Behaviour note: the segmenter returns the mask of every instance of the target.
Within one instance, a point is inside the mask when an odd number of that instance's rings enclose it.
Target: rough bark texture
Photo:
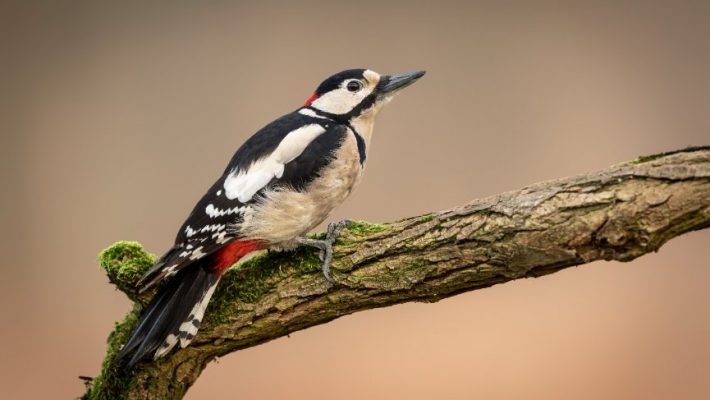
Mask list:
[[[153,260],[136,243],[120,242],[103,252],[99,259],[112,281],[136,303],[135,307],[110,335],[107,355],[100,375],[88,384],[86,399],[180,399],[211,360],[237,350],[257,345],[301,329],[327,322],[349,313],[411,301],[433,302],[460,293],[516,279],[546,275],[564,268],[600,260],[629,261],[657,249],[668,240],[686,232],[710,227],[710,147],[697,147],[641,158],[594,173],[532,185],[521,190],[488,197],[454,209],[411,218],[384,225],[357,223],[342,235],[336,248],[333,274],[337,284],[329,284],[320,273],[319,261],[312,250],[301,248],[295,252],[267,254],[239,265],[228,271],[211,303],[202,328],[192,345],[156,362],[141,363],[131,372],[121,372],[109,364],[115,353],[127,339],[136,322],[139,311],[151,294],[138,298],[131,287]]]

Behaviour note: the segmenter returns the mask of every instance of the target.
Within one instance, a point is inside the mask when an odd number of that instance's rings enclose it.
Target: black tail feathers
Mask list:
[[[147,355],[152,355],[155,360],[170,351],[180,341],[180,347],[186,347],[196,334],[208,302],[221,276],[207,269],[205,263],[199,261],[194,264],[181,270],[167,282],[166,286],[161,287],[142,313],[138,324],[129,340],[115,357],[113,362],[130,369]],[[132,353],[130,360],[125,364],[126,357]]]

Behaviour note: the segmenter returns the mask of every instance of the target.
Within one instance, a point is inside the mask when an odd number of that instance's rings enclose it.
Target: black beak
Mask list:
[[[398,74],[388,75],[381,76],[379,94],[389,94],[410,85],[420,78],[425,74],[425,71],[412,71]]]

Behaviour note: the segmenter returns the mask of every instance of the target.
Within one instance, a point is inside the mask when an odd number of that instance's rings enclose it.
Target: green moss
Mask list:
[[[351,222],[353,223],[343,232],[348,232],[353,235],[362,236],[382,232],[388,229],[388,225],[384,224],[376,224],[363,221],[358,221],[356,220]],[[320,240],[325,239],[326,235],[325,231],[308,235],[311,238]]]
[[[111,280],[114,284],[134,285],[155,261],[155,256],[146,252],[139,243],[130,241],[119,241],[102,251],[99,255],[98,260],[100,267],[104,269]]]
[[[370,223],[363,221],[353,221],[353,223],[347,228],[350,233],[357,235],[364,235],[382,232],[388,229],[388,225],[382,224],[378,224]]]
[[[205,323],[214,325],[228,322],[235,314],[234,310],[235,304],[242,303],[254,304],[259,302],[267,293],[273,289],[280,275],[297,271],[297,276],[313,273],[320,273],[321,267],[316,250],[308,247],[300,247],[294,251],[270,252],[234,266],[225,274],[208,308],[205,319]],[[83,399],[104,399],[107,393],[127,393],[135,383],[131,375],[112,366],[111,362],[123,344],[127,342],[138,321],[141,305],[151,297],[153,293],[146,293],[139,298],[132,295],[133,287],[147,269],[153,265],[155,257],[145,251],[139,243],[122,241],[114,244],[101,252],[98,258],[99,266],[105,270],[111,281],[123,291],[130,294],[132,299],[138,302],[123,321],[116,323],[115,328],[108,338],[108,346],[101,373],[92,383],[92,388]]]
[[[662,153],[661,154],[657,154],[644,156],[640,156],[634,160],[629,161],[628,163],[634,165],[642,164],[648,162],[655,160],[662,157],[666,155],[667,154]]]
[[[427,215],[420,216],[418,220],[420,223],[424,223],[432,221],[434,219],[434,215],[432,214],[427,214]]]
[[[256,304],[263,300],[265,295],[271,292],[284,275],[298,277],[309,274],[321,274],[321,262],[318,257],[318,250],[307,246],[302,246],[293,251],[269,252],[238,264],[227,271],[223,277],[208,307],[204,321],[206,325],[215,325],[227,323],[236,316],[235,307],[239,304]],[[101,374],[92,382],[92,387],[83,398],[88,399],[104,399],[108,392],[114,395],[128,393],[136,383],[135,378],[128,372],[122,371],[110,364],[115,355],[128,340],[138,321],[142,305],[149,300],[153,293],[146,293],[140,296],[135,295],[134,286],[147,270],[154,264],[156,257],[145,251],[138,242],[120,241],[102,251],[98,257],[99,264],[114,284],[136,302],[132,311],[120,322],[116,323],[114,331],[109,335],[106,356],[102,366]],[[390,229],[387,225],[373,224],[361,221],[355,221],[338,241],[339,246],[351,241],[354,236],[365,236]],[[310,237],[321,239],[325,238],[325,233],[318,233]]]
[[[272,290],[283,275],[298,276],[321,273],[321,262],[317,256],[318,250],[302,245],[294,251],[268,252],[232,267],[224,275],[208,307],[205,317],[205,324],[214,325],[227,323],[237,315],[234,307],[240,303],[257,304]],[[102,251],[99,255],[98,260],[100,267],[105,270],[111,281],[135,301],[134,309],[121,322],[117,323],[108,340],[108,347],[101,373],[92,383],[92,388],[84,398],[89,399],[102,399],[106,392],[117,393],[116,388],[120,388],[119,392],[126,394],[135,383],[134,378],[111,365],[112,360],[121,347],[129,338],[137,323],[141,307],[153,294],[149,292],[138,297],[134,295],[134,286],[141,277],[154,263],[155,257],[144,250],[138,242],[120,241]],[[349,229],[349,234],[364,235],[385,231],[388,226],[357,221]],[[315,238],[324,238],[324,233],[314,235]]]
[[[119,393],[127,393],[134,382],[127,372],[118,369],[111,363],[114,357],[121,347],[129,338],[138,321],[138,309],[136,307],[120,322],[116,322],[114,330],[108,337],[106,355],[101,368],[101,374],[92,381],[92,388],[83,398],[89,400],[109,399],[109,393],[113,396]],[[117,392],[116,388],[123,388]],[[109,387],[111,390],[104,390]]]
[[[303,245],[294,251],[270,252],[234,266],[223,277],[209,306],[205,323],[226,323],[233,314],[235,302],[253,304],[258,303],[265,295],[274,288],[276,277],[288,270],[297,269],[300,275],[310,273],[321,273],[321,263],[317,255],[317,250]],[[135,285],[142,276],[155,262],[156,257],[146,252],[139,243],[130,241],[120,241],[102,251],[98,258],[99,264],[106,272],[109,278],[119,289],[128,294],[132,300],[145,304],[154,293],[150,292],[137,296],[135,292]],[[353,242],[347,236],[363,236],[388,230],[387,225],[369,223],[362,221],[354,221],[347,231],[338,241],[339,246]],[[325,232],[311,235],[312,238],[321,239],[325,238]]]
[[[208,308],[205,319],[207,324],[221,324],[227,322],[235,315],[234,310],[235,304],[239,302],[253,304],[260,302],[267,293],[274,289],[275,283],[281,275],[297,270],[299,275],[320,272],[321,264],[314,249],[307,247],[300,247],[294,251],[270,252],[236,265],[225,273]]]

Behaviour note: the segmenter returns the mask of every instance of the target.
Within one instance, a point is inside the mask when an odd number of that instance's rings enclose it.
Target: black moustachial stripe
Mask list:
[[[357,131],[349,122],[347,125],[353,133],[355,137],[358,149],[359,157],[359,162],[363,167],[366,160],[366,147],[365,142],[361,135]]]

